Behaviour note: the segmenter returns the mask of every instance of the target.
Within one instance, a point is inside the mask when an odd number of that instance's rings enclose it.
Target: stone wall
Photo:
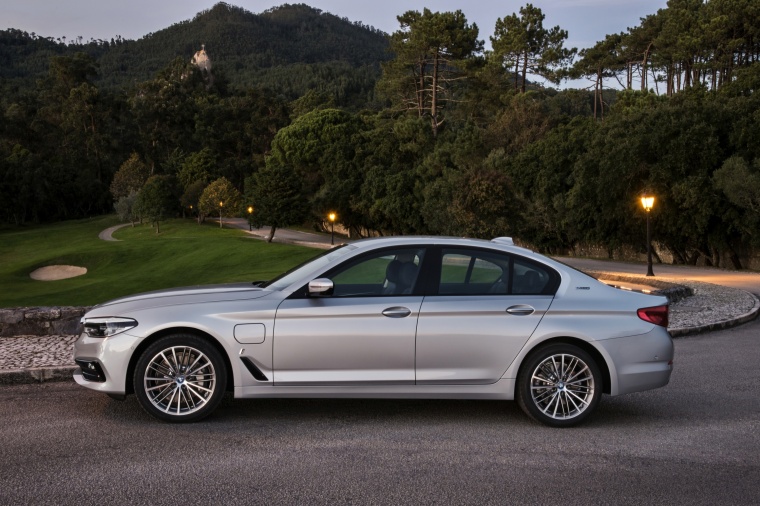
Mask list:
[[[34,335],[38,336],[53,335],[68,335],[80,333],[80,319],[91,307],[23,307],[19,308],[0,309],[0,337],[9,337],[23,335]]]

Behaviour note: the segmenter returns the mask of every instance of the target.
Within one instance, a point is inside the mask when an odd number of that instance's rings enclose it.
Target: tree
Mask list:
[[[134,207],[135,213],[142,217],[148,218],[156,227],[156,234],[160,233],[160,221],[175,212],[177,204],[174,180],[169,176],[152,176],[146,182],[138,194],[136,203]]]
[[[632,90],[633,82],[634,67],[638,68],[640,83],[640,91],[648,91],[648,77],[650,70],[650,64],[655,49],[655,42],[658,38],[662,28],[663,17],[661,9],[657,14],[649,15],[641,19],[640,25],[629,29],[621,42],[627,61],[627,88]],[[652,70],[653,81],[655,76],[654,70]]]
[[[267,242],[271,242],[277,228],[295,225],[303,223],[308,213],[307,200],[303,193],[301,181],[297,174],[290,166],[272,164],[267,166],[246,180],[246,195],[250,195],[255,211],[251,220],[254,226],[259,227],[267,224],[271,227]]]
[[[139,191],[149,177],[149,169],[146,164],[142,161],[137,153],[133,152],[114,175],[110,188],[111,193],[115,201],[119,201],[121,199]]]
[[[425,119],[407,115],[397,119],[389,119],[384,115],[378,115],[369,131],[364,133],[366,150],[362,157],[363,177],[360,191],[353,202],[353,208],[360,213],[365,223],[365,227],[385,233],[403,234],[423,233],[425,225],[421,216],[421,205],[424,200],[423,192],[426,185],[440,173],[423,178],[419,167],[426,157],[435,149],[436,141]]]
[[[220,225],[222,214],[225,210],[228,216],[234,216],[240,214],[241,211],[242,197],[239,191],[234,187],[230,181],[222,177],[212,182],[203,190],[198,203],[199,211],[207,215],[212,215],[218,211],[220,214]]]
[[[751,167],[742,157],[734,156],[725,161],[720,168],[713,175],[714,184],[726,197],[730,202],[746,211],[741,223],[745,233],[750,236],[756,235],[757,226],[760,221],[760,159],[755,159]]]
[[[562,71],[572,59],[576,52],[576,48],[568,49],[563,46],[568,36],[567,32],[558,26],[548,29],[542,27],[545,16],[541,9],[530,4],[520,8],[520,17],[515,14],[497,19],[494,34],[491,38],[494,56],[507,69],[514,68],[514,89],[526,92],[527,74],[543,77],[552,83],[558,83],[562,76]]]
[[[138,193],[133,190],[128,195],[120,197],[114,205],[114,209],[122,222],[126,221],[130,221],[133,228],[135,220],[140,217],[136,214],[137,208],[137,197]]]
[[[161,162],[170,157],[172,152],[178,148],[188,151],[193,147],[194,118],[197,113],[196,97],[207,94],[201,71],[194,65],[178,57],[152,80],[139,83],[130,98],[130,106],[138,127],[143,153],[152,173]]]
[[[303,115],[277,133],[271,147],[271,153],[267,160],[267,166],[287,166],[292,168],[301,180],[307,202],[317,222],[322,223],[327,212],[332,211],[337,212],[343,224],[349,228],[361,225],[361,217],[351,208],[364,178],[364,171],[359,155],[365,145],[362,133],[366,128],[362,121],[353,114],[335,109],[319,109]]]
[[[449,103],[455,100],[456,90],[461,87],[466,75],[467,61],[482,51],[483,42],[478,39],[478,25],[467,23],[465,16],[459,9],[455,12],[434,13],[426,8],[422,12],[408,11],[397,18],[402,28],[391,35],[390,44],[395,58],[383,65],[383,75],[380,86],[400,110],[415,111],[419,117],[425,117],[429,119],[433,135],[436,136],[445,119],[443,112]]]
[[[178,172],[177,177],[183,188],[187,190],[189,186],[198,181],[204,182],[204,188],[211,180],[217,166],[217,161],[212,151],[208,147],[201,150],[190,154],[185,157]]]
[[[426,188],[423,212],[426,223],[434,232],[444,235],[484,238],[490,239],[499,236],[508,235],[518,213],[509,178],[499,169],[483,164],[482,166],[462,169],[446,169],[441,177]]]
[[[580,52],[581,59],[575,63],[571,72],[572,77],[591,77],[594,81],[594,118],[604,117],[604,107],[603,94],[604,78],[617,77],[617,73],[624,67],[625,63],[619,53],[622,35],[618,34],[607,35],[605,39],[597,43],[594,47],[585,49]]]
[[[265,156],[277,131],[288,124],[288,112],[285,103],[271,92],[251,89],[244,92],[224,97],[208,95],[196,101],[197,111],[194,136],[196,144],[210,150],[216,162],[213,167],[206,167],[207,172],[215,178],[226,177],[238,188],[242,188],[245,177],[264,164]]]
[[[183,218],[185,210],[189,210],[191,214],[196,213],[199,225],[205,220],[205,214],[200,209],[199,202],[207,183],[199,179],[186,188],[180,199],[180,203],[183,209]]]

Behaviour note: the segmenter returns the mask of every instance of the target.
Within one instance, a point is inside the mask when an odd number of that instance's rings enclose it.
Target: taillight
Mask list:
[[[664,327],[668,327],[668,318],[669,310],[668,305],[660,305],[662,306],[657,306],[638,309],[637,312],[638,317],[645,321]]]

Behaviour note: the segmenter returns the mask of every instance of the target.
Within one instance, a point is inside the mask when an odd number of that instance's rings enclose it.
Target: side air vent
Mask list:
[[[241,360],[251,374],[257,381],[261,381],[266,382],[269,380],[253,362],[250,358],[246,357],[241,357]]]

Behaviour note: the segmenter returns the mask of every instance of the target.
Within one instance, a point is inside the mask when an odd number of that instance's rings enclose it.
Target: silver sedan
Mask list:
[[[271,281],[162,290],[123,298],[97,306],[82,318],[84,330],[75,346],[75,359],[80,368],[73,376],[80,385],[120,398],[134,392],[145,411],[164,421],[189,423],[211,414],[227,390],[239,398],[264,397],[429,398],[516,400],[528,416],[549,426],[564,427],[580,423],[593,412],[603,393],[617,395],[661,387],[669,382],[673,361],[673,343],[667,331],[668,305],[667,298],[617,290],[554,260],[514,245],[508,237],[490,241],[450,238],[394,237],[359,241],[329,251]]]

